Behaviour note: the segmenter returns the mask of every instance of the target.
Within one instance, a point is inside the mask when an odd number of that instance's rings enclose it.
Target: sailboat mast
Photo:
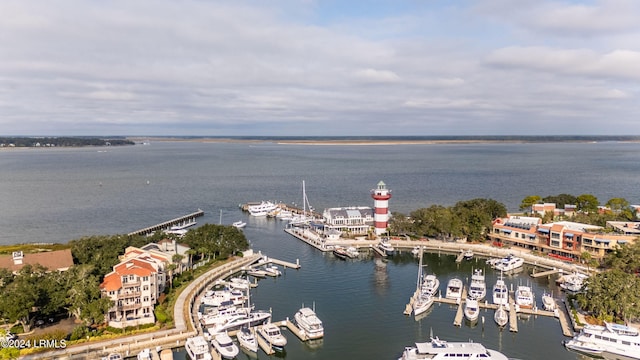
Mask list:
[[[305,186],[305,182],[303,179],[302,184],[303,203],[303,215],[306,219],[306,193]]]

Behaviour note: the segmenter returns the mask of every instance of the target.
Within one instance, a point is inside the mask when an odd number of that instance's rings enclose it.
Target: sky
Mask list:
[[[186,0],[60,1],[0,0],[0,135],[55,136],[69,135],[192,136],[303,136],[588,135],[640,135],[640,0],[531,1],[527,0],[253,0]]]

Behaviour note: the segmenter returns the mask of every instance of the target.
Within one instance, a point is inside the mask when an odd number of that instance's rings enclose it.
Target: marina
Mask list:
[[[197,224],[218,223],[218,213],[222,208],[232,221],[241,220],[247,224],[243,229],[253,249],[293,263],[298,259],[304,266],[298,271],[285,270],[282,276],[261,281],[251,298],[258,308],[273,309],[273,319],[287,319],[300,308],[300,304],[315,301],[327,331],[322,343],[304,342],[287,348],[286,358],[328,360],[343,357],[398,359],[403,348],[411,343],[428,341],[430,327],[443,339],[480,342],[488,348],[497,349],[511,358],[530,359],[533,352],[537,358],[568,360],[582,359],[581,355],[566,350],[560,343],[565,338],[557,317],[516,314],[517,332],[502,331],[492,322],[452,326],[457,306],[438,301],[420,318],[401,315],[410,294],[415,288],[416,258],[409,252],[417,244],[425,245],[425,262],[440,279],[442,298],[449,279],[457,277],[466,282],[472,267],[481,267],[483,259],[504,257],[510,250],[429,239],[404,243],[404,239],[390,239],[397,253],[384,259],[373,256],[367,239],[351,239],[344,242],[356,246],[361,254],[357,260],[343,261],[284,232],[286,222],[273,218],[252,217],[238,210],[238,203],[250,199],[280,198],[289,201],[299,198],[300,174],[304,174],[318,209],[342,203],[369,204],[371,198],[362,196],[363,177],[367,184],[383,179],[396,191],[389,210],[405,214],[430,204],[453,204],[460,200],[476,198],[480,191],[516,210],[523,196],[523,188],[542,195],[561,193],[565,171],[576,174],[574,186],[604,199],[633,193],[637,183],[623,179],[637,179],[638,171],[627,167],[636,166],[637,146],[630,144],[516,144],[415,147],[354,147],[305,147],[303,151],[291,146],[263,143],[258,145],[169,143],[122,149],[109,153],[113,163],[107,167],[97,165],[93,152],[71,149],[52,166],[43,178],[32,170],[45,163],[42,153],[6,152],[9,162],[5,172],[8,200],[17,207],[3,218],[4,241],[17,243],[26,238],[44,242],[57,241],[64,242],[87,235],[86,223],[98,234],[116,234],[153,223],[159,218],[172,219],[175,214],[188,213],[195,206],[206,210]],[[529,275],[557,268],[571,274],[576,265],[532,256],[515,248],[516,256],[526,258],[523,273],[505,276],[508,286],[530,278],[535,294],[541,294],[546,289],[556,295],[560,314],[565,313],[568,305],[561,301],[564,296],[555,281],[558,274],[536,277]],[[184,341],[171,336],[183,336],[178,330],[175,335],[153,335],[172,347],[175,360],[185,359]],[[615,188],[606,181],[593,183],[592,169],[608,165],[620,182]],[[38,177],[42,191],[26,194],[14,185]],[[473,247],[474,259],[456,264],[455,258],[466,245]],[[121,347],[135,355],[134,346],[154,347],[140,339],[132,338]],[[504,173],[516,167],[520,169],[498,192],[491,185],[504,181]],[[537,177],[539,161],[544,161],[548,176],[542,184]],[[34,219],[48,219],[46,235],[41,228],[31,226]],[[486,266],[487,284],[493,284],[498,273]],[[529,157],[502,157],[495,163],[495,154],[525,154]],[[480,318],[492,319],[493,311],[481,307]],[[167,170],[166,162],[182,165],[179,172]],[[389,159],[385,166],[375,166],[372,158]],[[616,162],[613,152],[627,156],[625,163]],[[495,171],[485,172],[488,161],[497,166]],[[114,169],[131,169],[126,178]],[[63,166],[69,160],[82,172]],[[105,184],[98,189],[83,184],[95,185],[99,180]],[[140,179],[151,179],[151,185],[140,185]],[[116,188],[107,179],[121,179]],[[151,164],[141,172],[138,162]],[[37,200],[41,207],[27,206]],[[572,162],[577,156],[588,161]],[[344,156],[354,160],[345,165]],[[258,359],[267,357],[260,349]],[[47,194],[61,194],[54,199]]]

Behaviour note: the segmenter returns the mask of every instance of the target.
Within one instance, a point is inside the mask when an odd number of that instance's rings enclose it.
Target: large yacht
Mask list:
[[[478,320],[479,314],[479,307],[478,300],[473,298],[467,298],[465,301],[464,308],[463,313],[464,311],[464,315],[469,321],[473,322],[477,320]]]
[[[469,286],[469,290],[468,297],[480,301],[484,299],[486,295],[486,288],[485,277],[483,273],[482,269],[475,269],[473,273],[471,278],[471,282]]]
[[[264,311],[252,311],[247,314],[240,313],[229,316],[220,317],[220,321],[217,321],[209,326],[207,326],[207,331],[210,335],[214,336],[222,332],[237,330],[246,325],[251,327],[263,324],[271,319],[271,313]]]
[[[189,356],[193,360],[212,360],[209,345],[206,340],[203,336],[189,337],[185,342],[185,349]]]
[[[262,201],[261,204],[257,205],[252,205],[248,207],[248,210],[251,215],[257,217],[268,216],[266,215],[273,211],[277,208],[277,205],[269,201]]]
[[[239,349],[232,340],[227,333],[221,333],[217,334],[211,342],[214,347],[223,359],[232,359],[236,357],[239,353]]]
[[[621,359],[640,359],[640,337],[638,329],[628,326],[618,324],[606,323],[605,321],[605,326],[587,325],[572,339],[565,342],[566,348],[576,351],[599,357]]]
[[[271,345],[272,348],[277,351],[283,351],[287,341],[286,337],[281,333],[280,328],[276,325],[272,323],[268,323],[259,328],[258,335],[264,339],[267,344]]]
[[[524,265],[524,258],[517,257],[512,254],[508,254],[507,256],[494,263],[493,267],[497,270],[504,272],[511,272],[518,269]]]
[[[406,347],[401,356],[398,360],[419,360],[423,359],[440,360],[452,359],[461,360],[479,359],[490,360],[509,360],[506,356],[499,352],[494,350],[486,349],[481,343],[465,342],[447,342],[437,338],[432,338],[430,342],[417,343],[412,347]]]
[[[301,328],[309,339],[317,339],[322,338],[324,334],[322,321],[318,318],[316,314],[312,309],[307,307],[302,307],[304,308],[299,309],[294,316],[294,318],[298,327]]]
[[[462,293],[463,283],[461,282],[463,281],[458,278],[453,278],[448,281],[445,298],[452,299],[456,300],[461,299]]]
[[[509,300],[508,297],[508,289],[504,281],[502,274],[498,279],[493,287],[493,303],[499,305],[508,305]]]
[[[531,289],[531,287],[522,285],[517,287],[515,297],[515,301],[518,306],[522,308],[533,308],[535,304],[535,298]]]
[[[421,291],[429,294],[435,296],[438,290],[440,283],[435,274],[426,274],[423,278],[422,287]]]

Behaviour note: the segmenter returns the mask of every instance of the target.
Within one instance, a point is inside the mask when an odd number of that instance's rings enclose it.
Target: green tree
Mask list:
[[[541,203],[542,200],[540,196],[536,195],[529,195],[523,199],[519,207],[519,210],[523,211],[529,209],[535,204]]]
[[[589,213],[597,213],[599,204],[598,198],[593,195],[589,194],[581,194],[576,199],[577,210]]]
[[[577,201],[576,197],[572,195],[563,193],[558,195],[552,196],[548,196],[542,199],[543,202],[548,203],[555,203],[557,208],[564,208],[565,205],[576,205]]]

